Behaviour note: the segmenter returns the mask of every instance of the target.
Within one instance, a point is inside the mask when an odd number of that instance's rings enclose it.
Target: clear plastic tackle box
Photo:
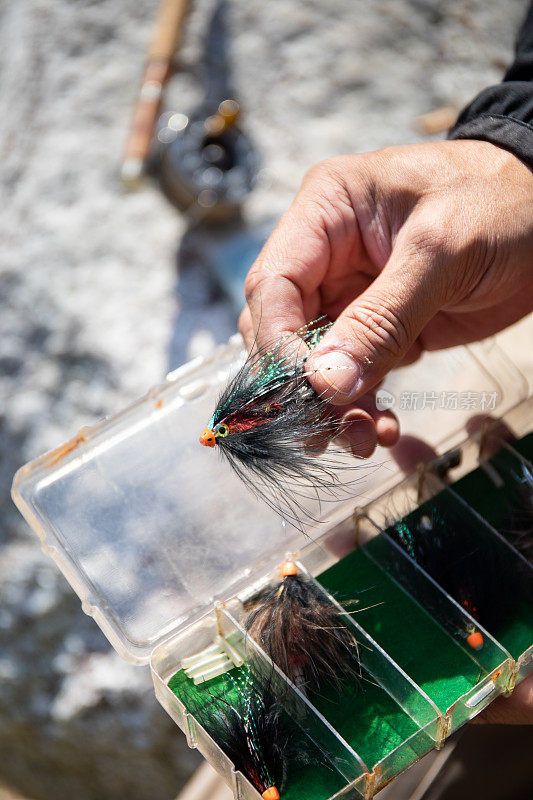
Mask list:
[[[40,539],[44,551],[53,558],[115,649],[130,662],[150,665],[157,698],[186,735],[191,747],[196,747],[224,777],[238,799],[261,797],[185,707],[172,683],[183,661],[222,637],[246,659],[273,672],[269,659],[242,628],[244,600],[277,576],[280,564],[289,553],[335,604],[346,574],[375,596],[377,607],[347,616],[360,644],[361,666],[368,680],[345,704],[315,704],[275,668],[287,711],[330,761],[327,781],[311,774],[298,777],[282,797],[368,798],[501,694],[505,694],[532,669],[532,640],[522,648],[525,636],[513,643],[514,652],[488,631],[483,631],[484,647],[478,652],[448,633],[426,610],[434,600],[447,604],[448,614],[463,624],[469,615],[380,530],[392,519],[411,512],[436,494],[458,504],[493,536],[507,559],[521,558],[495,530],[479,516],[479,509],[455,492],[455,479],[466,475],[503,447],[519,460],[507,433],[519,438],[533,429],[527,377],[493,341],[424,356],[417,364],[390,375],[381,391],[381,401],[396,411],[404,433],[421,441],[432,462],[407,477],[388,452],[380,449],[370,460],[356,463],[358,481],[353,493],[323,507],[321,521],[300,533],[247,491],[215,451],[199,446],[198,437],[210,417],[223,384],[245,359],[238,336],[207,359],[187,363],[123,412],[81,432],[64,445],[19,469],[13,484],[13,499]],[[505,427],[473,425],[480,417],[505,418]],[[456,447],[463,456],[448,460],[442,455]],[[413,631],[417,624],[423,632],[418,640]]]

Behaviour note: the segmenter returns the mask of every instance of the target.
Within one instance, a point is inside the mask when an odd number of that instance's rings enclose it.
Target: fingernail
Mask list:
[[[331,351],[324,354],[312,357],[311,369],[319,373],[329,387],[339,394],[348,398],[356,393],[360,380],[360,370],[359,366],[351,356],[342,351]]]

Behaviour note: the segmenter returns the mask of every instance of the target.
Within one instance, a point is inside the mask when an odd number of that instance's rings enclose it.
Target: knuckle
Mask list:
[[[389,359],[396,359],[402,356],[408,349],[411,339],[411,333],[406,324],[395,311],[386,298],[373,298],[371,303],[365,303],[354,309],[351,315],[356,324],[357,336],[369,350]]]
[[[411,247],[417,252],[421,251],[425,254],[438,254],[446,252],[450,249],[452,242],[450,227],[441,219],[433,219],[414,226],[410,233]]]
[[[461,212],[456,203],[450,203],[445,197],[439,197],[431,201],[424,201],[411,217],[406,232],[411,246],[415,251],[421,251],[425,254],[445,254],[452,253],[462,243],[461,228],[457,223],[458,216]]]
[[[249,302],[256,293],[259,288],[264,277],[261,269],[259,265],[253,265],[245,279],[244,289],[247,302]]]
[[[339,162],[343,159],[339,158],[328,158],[312,166],[305,174],[303,182],[303,186],[314,185],[322,186],[328,183],[337,183],[339,180]]]

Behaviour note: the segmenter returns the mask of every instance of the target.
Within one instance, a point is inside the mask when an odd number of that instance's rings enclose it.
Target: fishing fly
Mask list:
[[[298,566],[293,561],[286,561],[281,568],[281,583],[267,589],[255,600],[248,612],[244,625],[250,635],[293,682],[300,687],[314,691],[327,684],[339,684],[342,677],[359,676],[358,643],[354,634],[346,625],[341,613],[324,592],[308,579],[298,573]]]
[[[225,677],[225,691],[217,695],[206,690],[207,702],[200,703],[191,697],[184,699],[188,709],[226,754],[236,769],[244,774],[265,800],[279,800],[290,766],[309,762],[310,757],[306,750],[304,737],[295,735],[296,732],[267,679],[259,675],[250,665],[246,664],[235,675],[228,673]]]
[[[519,473],[512,472],[513,489],[506,517],[502,527],[502,532],[510,542],[529,562],[533,565],[533,470],[528,464],[522,463]]]
[[[317,453],[325,451],[329,444],[342,433],[344,426],[336,409],[315,391],[307,379],[311,374],[306,368],[306,358],[332,324],[323,318],[304,326],[294,334],[285,336],[271,347],[251,352],[243,365],[227,385],[207,426],[200,437],[201,445],[219,450],[250,490],[299,528],[302,516],[311,516],[304,501],[335,499],[355,481],[344,475],[344,481],[339,478],[340,471],[353,468],[353,463],[347,464],[345,450],[330,448],[326,456],[317,457]]]
[[[480,625],[493,632],[499,628],[508,617],[512,600],[519,585],[524,582],[521,574],[510,574],[505,557],[488,537],[484,537],[468,523],[450,518],[445,518],[436,510],[429,514],[424,512],[416,522],[404,519],[388,529],[387,533]],[[484,644],[483,634],[471,623],[454,632],[462,636],[473,650],[480,650]],[[458,627],[433,609],[446,626],[453,629]],[[526,585],[523,590],[530,591]]]

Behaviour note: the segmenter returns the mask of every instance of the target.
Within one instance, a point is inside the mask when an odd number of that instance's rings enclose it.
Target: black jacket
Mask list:
[[[512,152],[533,169],[533,2],[527,14],[517,40],[515,61],[505,75],[502,83],[485,89],[462,111],[455,126],[449,131],[448,139],[481,139],[498,145]]]

